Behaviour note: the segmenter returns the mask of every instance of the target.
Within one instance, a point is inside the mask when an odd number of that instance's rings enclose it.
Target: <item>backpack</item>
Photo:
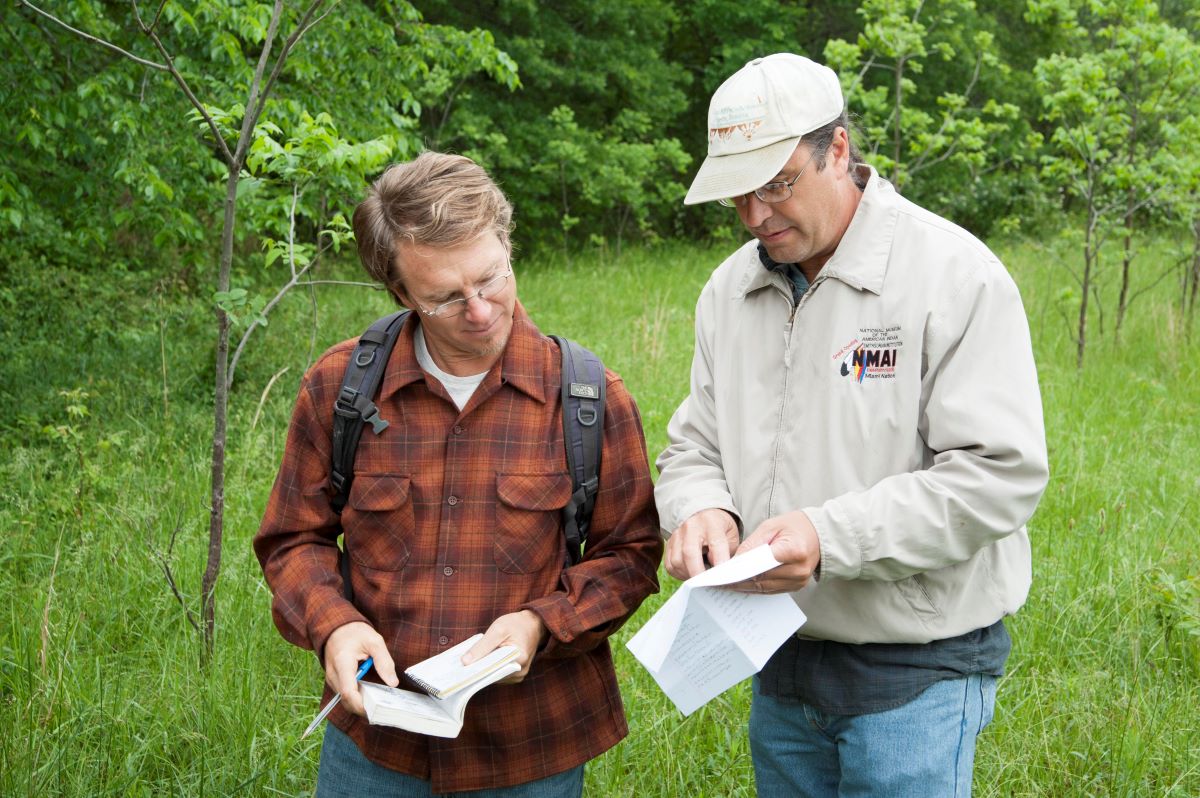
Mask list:
[[[567,461],[572,480],[572,496],[562,511],[568,566],[579,562],[586,541],[599,483],[606,390],[604,365],[596,355],[576,342],[560,336],[550,336],[562,350],[562,420]],[[409,311],[404,309],[379,319],[362,334],[352,353],[334,408],[330,480],[334,493],[330,504],[339,516],[348,499],[354,476],[354,464],[361,435],[368,424],[376,436],[388,427],[390,422],[381,417],[373,399],[380,386],[385,368]],[[339,562],[345,597],[353,603],[349,558],[344,534]]]

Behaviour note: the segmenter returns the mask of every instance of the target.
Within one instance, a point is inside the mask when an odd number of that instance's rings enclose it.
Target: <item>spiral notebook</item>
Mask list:
[[[405,675],[424,691],[436,698],[445,698],[482,679],[495,670],[514,660],[518,650],[512,646],[501,646],[467,667],[461,663],[461,658],[484,634],[478,633],[442,653],[416,664],[405,670]]]
[[[483,635],[477,634],[444,652],[406,669],[405,675],[425,692],[421,693],[364,682],[359,685],[370,724],[391,726],[431,736],[454,738],[461,732],[467,703],[476,692],[520,669],[516,647],[506,646],[495,650],[480,660],[465,667],[460,659]]]

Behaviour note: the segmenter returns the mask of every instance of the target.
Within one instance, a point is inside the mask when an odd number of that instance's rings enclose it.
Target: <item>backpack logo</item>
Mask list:
[[[838,369],[840,376],[849,378],[859,384],[868,379],[895,379],[899,357],[903,344],[901,328],[898,324],[880,327],[861,327],[858,335],[833,354],[833,361],[840,362]]]
[[[574,397],[580,398],[599,399],[599,392],[596,386],[592,384],[571,382],[569,386],[569,394]]]

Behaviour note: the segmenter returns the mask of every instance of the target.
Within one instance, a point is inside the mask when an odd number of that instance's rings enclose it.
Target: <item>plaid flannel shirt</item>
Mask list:
[[[332,409],[355,339],[333,346],[306,374],[296,403],[281,466],[254,547],[272,591],[274,621],[287,641],[320,653],[333,630],[352,621],[367,621],[383,636],[399,670],[442,651],[510,612],[529,608],[542,618],[551,635],[522,684],[491,686],[471,699],[460,737],[445,740],[369,724],[338,706],[329,718],[375,763],[427,780],[438,793],[507,786],[550,776],[581,764],[615,745],[628,732],[607,639],[656,588],[662,546],[639,413],[621,379],[609,371],[600,484],[586,554],[578,565],[564,569],[565,544],[560,513],[571,491],[562,431],[558,345],[540,334],[518,303],[509,345],[460,413],[438,381],[419,368],[412,343],[417,314],[409,317],[389,361],[376,405],[391,425],[379,436],[363,431],[351,494],[340,519],[331,509],[329,480]],[[356,604],[344,600],[335,538],[345,529]]]

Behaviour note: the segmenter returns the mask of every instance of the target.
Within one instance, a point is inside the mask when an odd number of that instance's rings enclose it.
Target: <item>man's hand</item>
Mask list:
[[[814,526],[803,511],[795,511],[768,519],[761,524],[745,539],[737,550],[738,555],[762,545],[770,545],[772,555],[782,564],[759,576],[731,587],[742,591],[773,594],[797,591],[807,585],[820,562],[820,549],[819,540]]]
[[[369,656],[373,658],[373,666],[385,683],[393,687],[400,684],[395,672],[395,666],[382,637],[369,625],[363,622],[353,622],[337,628],[327,639],[324,652],[326,681],[333,690],[341,693],[343,705],[354,714],[365,716],[365,712],[355,676],[361,663]]]
[[[516,683],[522,681],[527,675],[535,654],[544,639],[548,636],[548,632],[540,616],[529,610],[523,610],[501,616],[492,623],[481,638],[462,658],[463,665],[469,665],[501,646],[510,645],[515,646],[518,652],[516,660],[521,666],[520,670],[502,679],[499,683]]]
[[[702,572],[708,567],[718,565],[728,560],[737,548],[739,540],[738,527],[732,515],[725,510],[709,508],[696,513],[688,518],[675,530],[667,541],[664,564],[668,573],[678,579],[685,580]]]

